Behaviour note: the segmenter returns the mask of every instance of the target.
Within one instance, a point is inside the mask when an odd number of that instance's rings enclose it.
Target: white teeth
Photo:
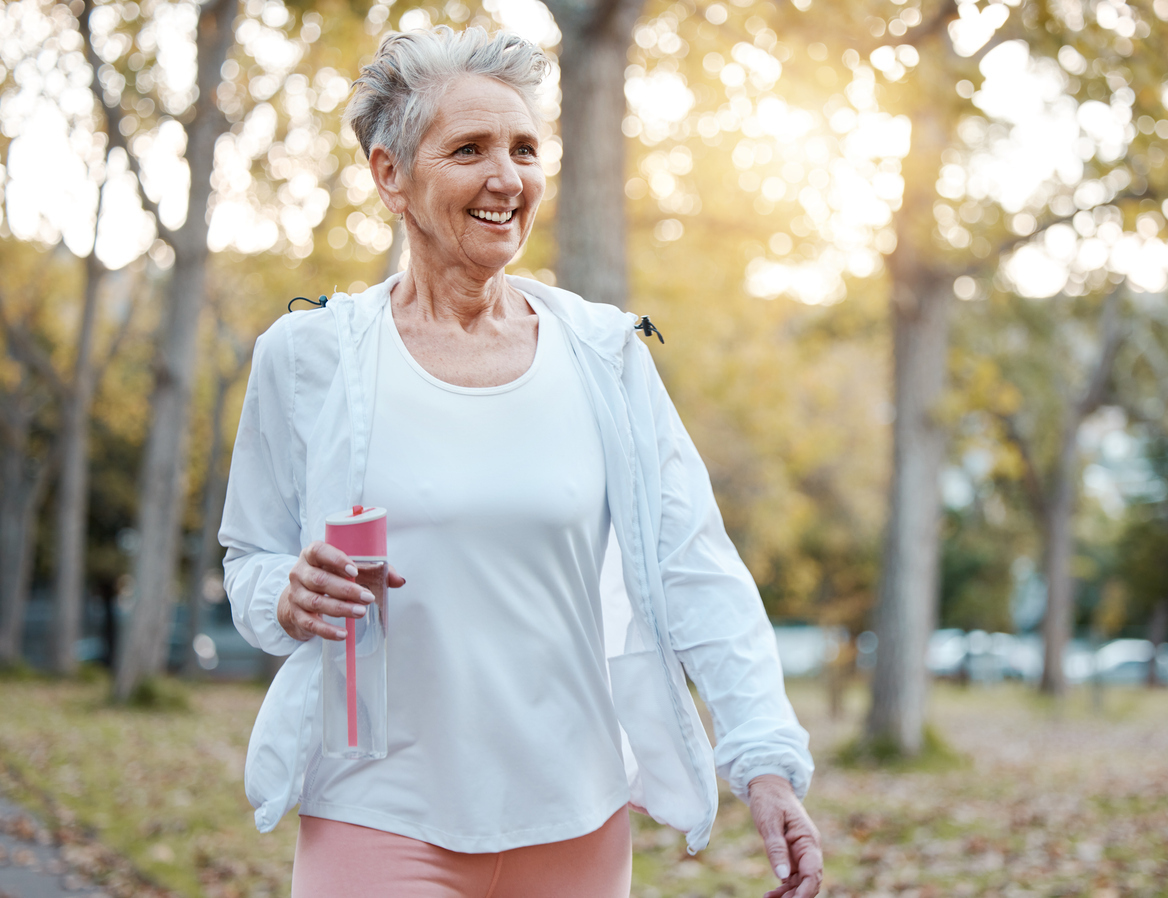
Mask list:
[[[500,223],[504,223],[509,221],[513,217],[514,210],[510,210],[503,212],[491,212],[483,210],[470,210],[471,215],[480,219]]]

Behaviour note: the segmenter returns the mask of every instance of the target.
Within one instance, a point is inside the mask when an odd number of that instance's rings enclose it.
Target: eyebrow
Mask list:
[[[472,132],[452,134],[448,144],[455,146],[459,146],[469,143],[482,142],[493,138],[496,133],[486,130]],[[514,142],[528,142],[538,144],[540,140],[535,132],[523,131],[515,135]]]

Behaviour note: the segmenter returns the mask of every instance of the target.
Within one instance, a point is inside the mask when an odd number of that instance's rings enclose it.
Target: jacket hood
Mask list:
[[[552,312],[564,321],[577,338],[619,369],[622,365],[624,347],[632,336],[639,317],[609,304],[589,302],[578,295],[531,279],[507,275],[507,281],[513,286],[542,300]],[[389,300],[391,290],[404,276],[404,272],[400,272],[356,295],[338,292],[331,297],[329,303],[352,303],[351,326],[354,339],[359,340]]]

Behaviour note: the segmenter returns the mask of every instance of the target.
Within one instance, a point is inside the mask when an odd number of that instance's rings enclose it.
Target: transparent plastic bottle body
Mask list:
[[[358,568],[356,582],[370,591],[375,598],[361,619],[324,617],[330,624],[350,631],[347,640],[323,640],[322,657],[323,671],[321,693],[323,728],[323,753],[326,757],[361,760],[387,757],[387,670],[386,585],[387,563],[383,560],[353,559]]]

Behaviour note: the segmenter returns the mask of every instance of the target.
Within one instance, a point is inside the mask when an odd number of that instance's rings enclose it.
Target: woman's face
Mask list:
[[[452,83],[440,101],[438,113],[419,145],[413,172],[408,178],[396,171],[385,152],[373,149],[371,162],[374,179],[389,210],[404,214],[409,228],[412,256],[443,264],[469,267],[490,277],[512,260],[529,234],[545,187],[545,177],[538,156],[538,129],[518,92],[486,76],[465,76]]]

